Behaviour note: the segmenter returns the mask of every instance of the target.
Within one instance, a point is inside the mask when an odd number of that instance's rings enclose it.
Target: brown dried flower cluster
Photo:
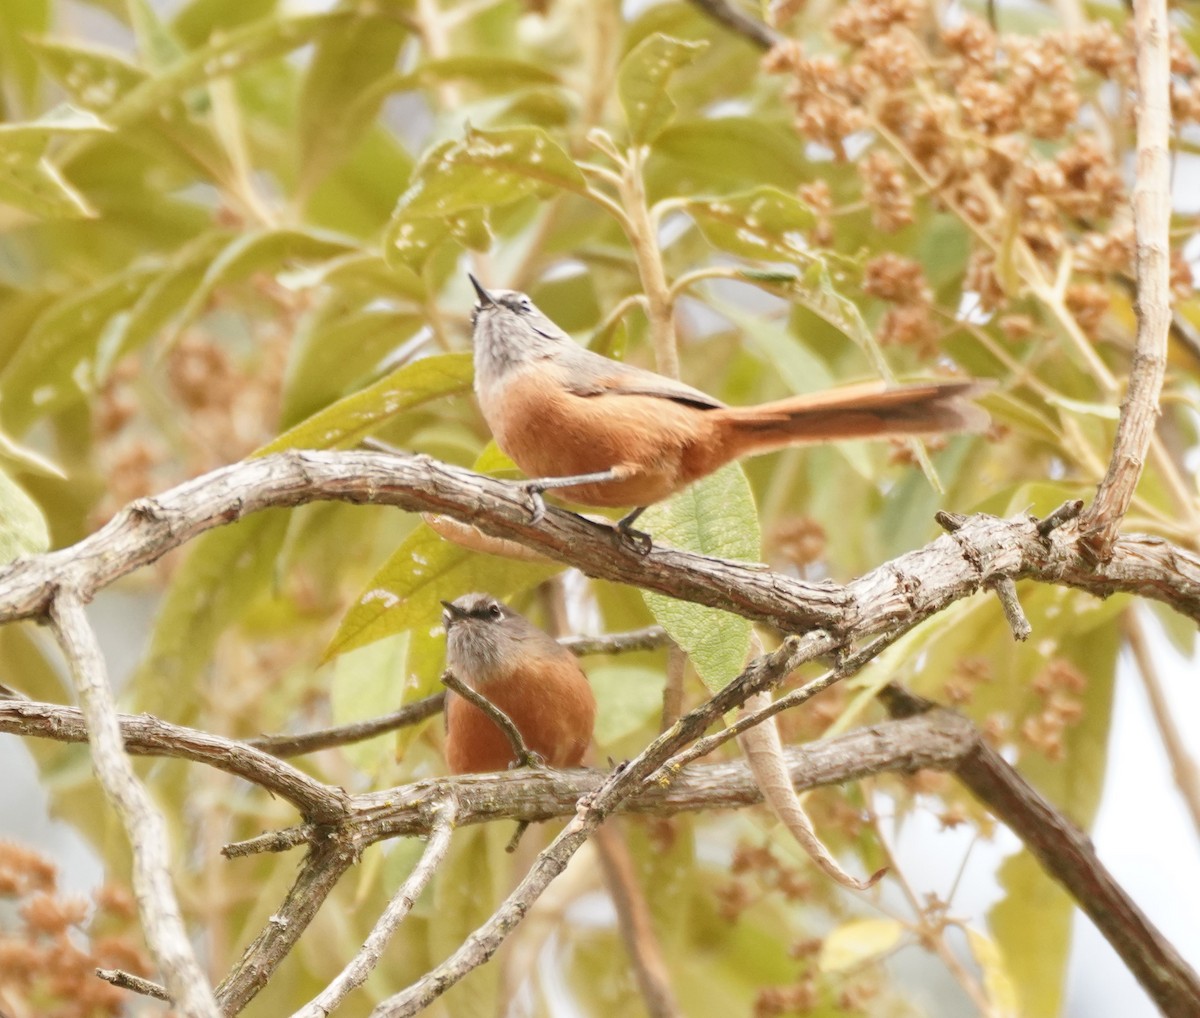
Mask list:
[[[58,891],[55,867],[40,854],[23,845],[0,841],[0,898],[13,899],[21,925],[10,931],[0,930],[0,1013],[41,1018],[98,1018],[122,1014],[128,994],[95,977],[96,967],[115,968],[146,976],[152,969],[142,949],[130,937],[135,912],[131,896],[124,890],[110,885],[97,891],[92,904],[81,898],[64,896]]]
[[[784,43],[766,57],[766,69],[788,76],[787,94],[798,133],[846,159],[851,135],[867,149],[857,161],[862,197],[878,230],[891,233],[914,222],[918,200],[958,217],[972,244],[962,290],[978,295],[978,311],[1003,310],[1008,300],[1027,296],[1031,272],[1049,285],[1067,264],[1073,271],[1065,303],[1084,333],[1096,338],[1108,310],[1113,274],[1131,275],[1134,251],[1128,210],[1130,179],[1119,154],[1132,145],[1130,89],[1136,84],[1133,35],[1100,18],[1075,33],[1045,32],[1035,36],[999,35],[984,21],[969,15],[938,27],[939,10],[921,0],[851,0],[834,18],[826,51],[813,41]],[[1200,121],[1200,65],[1185,41],[1172,32],[1172,102],[1177,128]],[[885,343],[929,343],[924,301],[884,298],[895,304],[880,329]],[[1173,295],[1182,301],[1195,293],[1191,268],[1177,251],[1173,263]]]
[[[1025,719],[1020,728],[1020,735],[1025,742],[1052,761],[1061,761],[1066,756],[1065,731],[1083,717],[1084,707],[1078,696],[1087,686],[1086,676],[1067,659],[1058,658],[1051,661],[1033,680],[1032,688],[1044,704],[1040,712]]]
[[[933,294],[920,263],[893,253],[884,253],[870,260],[865,266],[863,284],[864,292],[891,304],[876,333],[882,345],[900,345],[914,347],[922,357],[932,357],[937,351],[938,332],[933,318]]]

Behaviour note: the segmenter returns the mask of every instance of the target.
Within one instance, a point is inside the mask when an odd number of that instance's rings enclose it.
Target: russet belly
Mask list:
[[[623,480],[557,489],[552,494],[583,505],[622,507],[648,505],[670,496],[690,481],[686,467],[707,429],[706,413],[659,397],[615,394],[579,397],[530,375],[511,377],[501,391],[490,398],[481,393],[481,407],[500,448],[531,478],[571,476],[619,468],[629,472]]]
[[[504,678],[486,682],[480,688],[481,693],[513,721],[527,745],[553,767],[576,767],[581,765],[591,740],[596,710],[595,700],[588,680],[572,661],[568,666],[549,670],[539,667],[523,669]],[[454,695],[448,702],[446,758],[452,773],[474,773],[506,769],[515,759],[511,744],[502,731],[476,706]]]

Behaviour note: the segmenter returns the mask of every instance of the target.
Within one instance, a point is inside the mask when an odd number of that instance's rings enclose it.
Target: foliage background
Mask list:
[[[732,403],[755,402],[867,376],[963,373],[995,379],[992,434],[929,445],[939,493],[903,446],[856,444],[776,454],[717,477],[650,516],[653,532],[707,551],[763,560],[803,576],[848,578],[931,538],[934,510],[1044,513],[1067,498],[1090,496],[1106,461],[1131,344],[1129,184],[1131,52],[1121,6],[998,5],[1002,44],[972,11],[897,0],[779,6],[782,30],[805,44],[763,55],[685,3],[385,0],[299,5],[271,1],[9,0],[0,8],[0,507],[5,555],[75,542],[131,499],[265,448],[350,446],[367,435],[485,471],[507,471],[470,398],[468,263],[489,284],[526,289],[550,316],[600,351],[652,366],[670,364],[673,317],[684,378]],[[689,650],[699,679],[720,684],[743,658],[749,627],[619,588],[459,549],[413,518],[377,508],[323,505],[263,514],[216,532],[124,583],[118,613],[154,604],[157,619],[122,692],[125,707],[237,737],[374,715],[433,690],[443,656],[436,601],[486,588],[546,623],[609,632],[661,620]],[[950,891],[969,844],[994,832],[952,785],[918,776],[810,798],[819,829],[864,871],[880,865],[880,845],[940,821],[966,829],[927,840],[939,863],[905,895],[888,889],[888,919],[823,884],[763,814],[722,815],[625,825],[686,1013],[748,1013],[808,1002],[817,1014],[923,1013],[935,986],[948,1015],[969,1006],[941,973],[872,960]],[[1114,677],[1131,603],[1030,586],[1021,593],[1036,636],[1015,647],[993,601],[959,604],[900,643],[861,677],[782,721],[786,739],[810,739],[875,717],[869,694],[891,678],[963,708],[1010,750],[1022,771],[1079,824],[1090,824],[1105,785]],[[291,820],[283,806],[196,767],[140,762],[183,847],[176,877],[217,979],[281,897],[292,875],[288,859],[215,862],[220,845]],[[505,956],[446,997],[445,1014],[493,1012],[495,995],[516,995],[528,1013],[551,1013],[568,998],[589,1015],[641,1008],[594,869],[578,864]],[[996,906],[964,915],[977,939],[951,928],[944,941],[999,1007],[1008,980],[1028,1016],[1061,1013],[1072,907],[1019,850],[998,865]],[[352,1010],[418,977],[490,911],[519,866],[501,851],[509,832],[469,830]],[[328,980],[357,946],[417,847],[371,849],[248,1015],[285,1014]],[[1174,336],[1160,455],[1150,463],[1128,524],[1194,548],[1200,532],[1194,469],[1200,349],[1185,331]],[[631,755],[657,729],[666,654],[642,653],[589,666],[601,705],[597,758]],[[55,812],[83,834],[118,882],[128,863],[111,818],[98,804],[83,748],[29,745]],[[306,767],[349,788],[383,787],[440,771],[439,724],[312,758]],[[36,629],[0,629],[0,677],[39,699],[64,699],[59,663]],[[1177,148],[1187,158],[1200,114],[1194,21],[1180,11],[1173,60]],[[1181,189],[1174,288],[1183,326],[1198,314],[1187,257],[1196,221]],[[1148,609],[1137,620],[1193,657],[1194,630]]]

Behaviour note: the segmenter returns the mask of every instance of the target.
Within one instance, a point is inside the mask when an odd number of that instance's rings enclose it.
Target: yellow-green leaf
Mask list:
[[[787,261],[808,264],[816,257],[806,241],[805,232],[815,225],[816,217],[811,208],[797,197],[772,186],[762,186],[749,191],[718,198],[690,200],[681,207],[693,220],[709,242],[719,249],[748,258],[772,261]]]
[[[977,929],[967,926],[965,931],[971,951],[982,972],[984,988],[995,1018],[1016,1018],[1021,1012],[1019,1008],[1016,987],[1005,965],[1003,956],[991,938]]]
[[[760,553],[761,535],[753,496],[743,470],[733,463],[663,503],[653,506],[640,518],[638,526],[651,534],[655,542],[719,557],[756,561]],[[751,627],[746,619],[718,610],[645,591],[642,595],[657,620],[681,648],[687,652],[697,673],[708,687],[716,691],[741,672],[750,649]]]
[[[48,527],[39,507],[4,470],[0,470],[0,563],[6,563],[19,556],[44,552],[49,548],[50,540]]]
[[[402,366],[372,385],[317,412],[257,451],[256,456],[293,448],[322,449],[353,445],[397,415],[433,399],[469,391],[473,377],[472,356],[466,353],[453,353],[424,358]]]
[[[676,108],[667,91],[667,83],[677,70],[693,61],[709,47],[706,41],[685,41],[657,32],[642,40],[623,60],[619,69],[617,83],[619,97],[624,109],[631,139],[636,144],[646,144],[652,141],[670,121]]]
[[[842,972],[887,954],[899,944],[904,934],[904,927],[894,919],[872,919],[851,920],[833,929],[824,939],[819,956],[819,965],[823,972]]]
[[[535,585],[560,570],[561,566],[520,562],[471,551],[445,540],[424,525],[411,534],[373,577],[342,619],[326,653],[327,659],[411,628],[432,629],[441,626],[441,600],[450,600],[469,592],[484,591],[503,599]]]
[[[420,266],[436,244],[450,235],[478,245],[484,239],[485,211],[492,207],[510,204],[529,195],[547,195],[559,189],[579,193],[586,191],[586,179],[567,153],[543,130],[532,127],[519,127],[493,131],[469,130],[463,140],[442,142],[427,153],[415,170],[410,185],[400,199],[385,237],[385,251],[405,264]]]

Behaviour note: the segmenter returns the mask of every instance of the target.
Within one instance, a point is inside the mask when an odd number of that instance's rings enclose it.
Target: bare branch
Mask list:
[[[243,778],[292,803],[308,821],[315,823],[335,822],[346,814],[349,798],[344,791],[325,785],[270,755],[239,742],[163,721],[148,715],[132,715],[115,715],[126,752],[135,755],[183,758],[205,764]],[[74,708],[31,701],[0,701],[0,732],[50,738],[66,742],[87,742],[89,727],[80,711]]]
[[[958,779],[1020,838],[1050,876],[1061,883],[1100,930],[1164,1015],[1174,1018],[1188,1018],[1200,1014],[1200,978],[1138,908],[1102,864],[1089,837],[1072,824],[1020,776],[1000,755],[980,739],[955,769]],[[886,688],[880,695],[894,717],[908,717],[932,706],[929,702],[894,685]]]
[[[393,897],[368,936],[362,947],[331,983],[307,1005],[296,1012],[293,1018],[324,1018],[340,1005],[347,995],[364,982],[378,963],[384,949],[400,924],[409,913],[448,851],[455,821],[456,803],[451,795],[434,807],[433,828],[427,845],[419,861]]]
[[[225,1015],[237,1015],[265,985],[315,916],[321,905],[343,875],[359,857],[362,848],[351,835],[340,835],[331,831],[328,836],[313,843],[296,880],[279,908],[269,916],[264,927],[217,989],[217,996]]]
[[[1137,47],[1137,80],[1136,99],[1137,155],[1133,203],[1137,256],[1136,339],[1127,395],[1123,405],[1108,469],[1080,525],[1087,546],[1099,560],[1107,560],[1122,521],[1130,505],[1151,444],[1160,411],[1159,402],[1166,366],[1167,342],[1171,324],[1170,291],[1170,176],[1169,172],[1170,96],[1169,26],[1166,0],[1134,0],[1134,24]]]
[[[48,607],[51,623],[68,662],[87,723],[87,735],[94,767],[105,794],[119,816],[132,851],[132,883],[147,946],[163,974],[167,990],[180,1013],[191,1018],[218,1018],[219,1013],[215,998],[194,955],[170,877],[170,856],[166,823],[135,774],[123,747],[120,727],[103,656],[78,594],[69,588],[59,590]],[[0,703],[4,708],[27,706],[22,701]]]
[[[1122,590],[1159,600],[1200,622],[1200,556],[1153,537],[1128,534],[1117,539],[1106,562],[1097,562],[1078,547],[1078,529],[1063,525],[1043,539],[1029,518],[1000,519],[980,514],[968,518],[957,531],[883,565],[846,585],[804,582],[761,567],[657,547],[645,555],[614,539],[612,526],[551,508],[540,525],[531,524],[523,487],[479,475],[423,457],[364,452],[288,452],[234,464],[185,483],[155,498],[134,502],[97,533],[69,548],[16,561],[0,570],[0,622],[43,615],[57,586],[68,586],[84,597],[205,531],[261,509],[330,500],[394,505],[411,511],[434,510],[472,522],[486,532],[512,539],[592,575],[724,609],[792,633],[823,627],[853,640],[931,616],[952,602],[979,591],[987,580],[1002,575],[1071,585],[1101,596]]]

